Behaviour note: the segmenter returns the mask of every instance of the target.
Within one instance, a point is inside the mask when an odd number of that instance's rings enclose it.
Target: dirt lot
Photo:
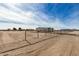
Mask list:
[[[64,35],[52,33],[40,33],[28,31],[27,32],[23,31],[0,31],[0,55],[9,56],[7,55],[12,56],[12,55],[14,56],[18,55],[18,56],[22,55],[20,56],[25,56],[29,55],[30,57],[30,55],[41,56],[79,56],[79,35],[78,37],[79,33],[78,31],[76,32],[77,31],[71,32],[69,33],[72,34],[70,33],[75,34],[78,36],[73,35],[69,35],[65,34],[67,35],[64,34]]]

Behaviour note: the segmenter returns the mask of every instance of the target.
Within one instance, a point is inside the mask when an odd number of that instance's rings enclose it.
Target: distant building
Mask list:
[[[54,30],[54,28],[46,27],[40,27],[36,28],[36,31],[43,32],[53,32]]]
[[[26,29],[26,31],[34,31],[34,29]]]

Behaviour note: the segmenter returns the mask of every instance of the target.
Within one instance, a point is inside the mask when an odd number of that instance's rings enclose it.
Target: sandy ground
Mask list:
[[[26,41],[25,38],[25,32],[24,31],[18,32],[19,31],[11,32],[12,31],[8,32],[2,32],[4,31],[0,32],[0,55],[9,56],[7,55],[11,56],[9,55],[13,56],[11,55],[15,56],[18,55],[18,56],[22,55],[20,56],[28,56],[26,55],[33,56],[79,56],[79,36],[69,35],[65,34],[67,35],[63,35],[51,33],[39,33],[39,38],[38,35],[36,32],[29,32],[31,31],[26,32]],[[75,34],[77,33],[78,35],[78,32],[71,32]]]
[[[59,39],[54,45],[50,46],[48,47],[50,48],[43,50],[45,51],[40,52],[39,55],[46,55],[49,56],[47,55],[52,56],[50,55],[59,56],[71,56],[71,55],[75,56],[79,55],[79,37],[72,36],[62,35]]]

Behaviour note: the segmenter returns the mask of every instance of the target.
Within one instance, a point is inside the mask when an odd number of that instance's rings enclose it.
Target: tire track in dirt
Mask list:
[[[77,44],[75,43],[77,43],[78,45],[79,41],[78,43],[76,42],[75,41],[75,37],[74,36],[70,36],[66,35],[67,36],[62,35],[58,42],[52,46],[45,50],[39,53],[41,54],[38,55],[48,55],[46,56],[50,55],[48,56],[52,55],[55,56],[53,55],[58,56],[58,55],[63,56],[68,56],[72,55],[72,52],[74,55],[74,51],[73,53],[75,45],[73,43]],[[78,51],[78,53],[79,53],[79,52]]]

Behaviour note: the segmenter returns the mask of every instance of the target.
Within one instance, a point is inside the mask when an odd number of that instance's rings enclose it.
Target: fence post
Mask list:
[[[39,38],[39,31],[37,31],[37,38]]]
[[[25,42],[26,40],[26,29],[25,31]]]
[[[25,29],[25,41],[26,41],[30,44],[31,44],[27,39],[26,35],[28,34],[26,34],[27,32]]]

